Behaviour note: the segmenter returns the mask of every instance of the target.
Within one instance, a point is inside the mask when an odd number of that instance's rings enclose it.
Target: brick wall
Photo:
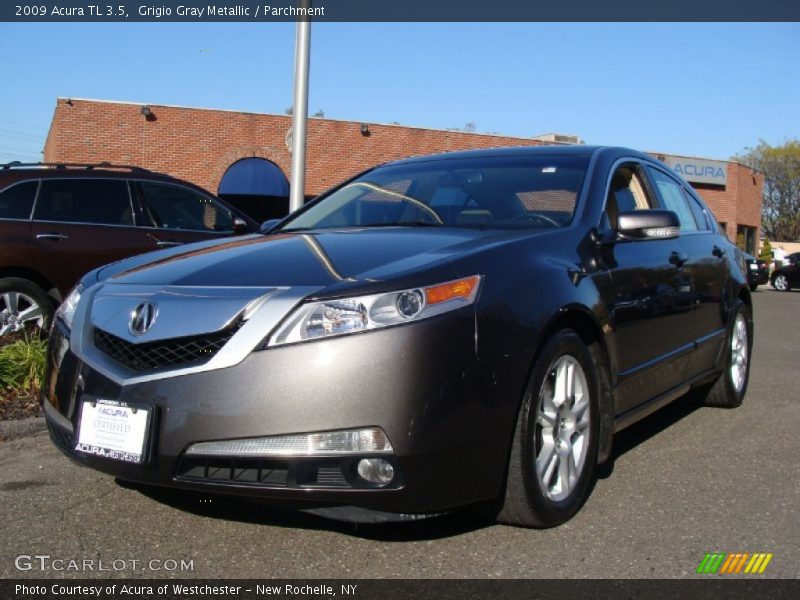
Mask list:
[[[762,193],[764,181],[763,174],[738,163],[728,163],[727,185],[724,187],[695,184],[695,188],[713,212],[718,222],[724,222],[728,238],[735,243],[737,232],[737,225],[744,225],[757,228],[756,240],[760,239],[761,227]]]
[[[215,193],[226,170],[237,160],[247,157],[260,157],[275,163],[289,179],[291,160],[285,140],[292,121],[290,116],[165,106],[150,104],[151,118],[144,118],[141,104],[59,99],[43,153],[47,162],[109,162],[136,165],[189,180]],[[544,144],[534,139],[397,126],[369,124],[369,136],[361,135],[360,123],[313,118],[308,123],[306,195],[314,195],[375,164],[409,156],[464,149]],[[698,191],[721,222],[725,222],[728,237],[735,242],[738,223],[760,228],[761,198],[763,176],[738,163],[728,163],[728,185],[724,188],[697,185]]]
[[[45,146],[45,161],[94,162],[107,161],[124,164],[133,164],[189,180],[215,193],[224,174],[231,164],[244,157],[260,157],[271,161],[281,168],[288,180],[290,176],[291,157],[284,142],[293,119],[289,116],[149,105],[152,115],[149,121],[141,113],[142,105],[136,104],[58,99],[54,117]],[[409,156],[464,149],[543,144],[532,139],[385,125],[369,124],[369,136],[362,136],[359,123],[312,118],[308,124],[306,195],[316,194],[375,164]]]

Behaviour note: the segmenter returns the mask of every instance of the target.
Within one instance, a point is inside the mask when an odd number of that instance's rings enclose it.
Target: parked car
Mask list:
[[[117,166],[106,163],[91,165],[57,164],[23,164],[18,162],[0,165],[0,304],[0,338],[28,326],[47,327],[55,308],[83,274],[101,265],[152,250],[258,230],[258,224],[194,184],[136,167]]]
[[[794,287],[800,286],[800,253],[794,253],[786,256],[781,266],[777,268],[772,272],[770,284],[778,291],[789,291]]]
[[[747,253],[744,253],[748,281],[751,291],[756,291],[758,285],[769,283],[769,272],[768,267],[765,261]]]
[[[262,234],[197,244],[129,259],[88,273],[59,309],[50,342],[43,407],[53,442],[69,457],[120,479],[152,485],[240,495],[362,519],[350,506],[395,518],[435,514],[472,504],[503,523],[539,527],[560,524],[575,514],[588,495],[596,465],[610,459],[613,434],[692,389],[713,406],[736,407],[747,390],[753,329],[751,298],[742,253],[720,233],[710,212],[691,188],[655,159],[631,150],[605,147],[550,146],[473,151],[408,159],[379,166],[341,184]]]

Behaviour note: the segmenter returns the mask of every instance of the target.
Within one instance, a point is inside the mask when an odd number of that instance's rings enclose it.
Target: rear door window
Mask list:
[[[209,198],[182,187],[166,184],[142,181],[138,183],[140,189],[145,211],[149,216],[156,227],[166,229],[217,232],[231,232],[233,228],[233,222],[230,212]]]
[[[30,219],[31,214],[39,182],[38,181],[29,181],[13,185],[0,192],[0,219]]]
[[[132,226],[134,222],[127,182],[123,180],[107,179],[55,179],[42,181],[38,199],[36,203],[34,219],[42,221]]]
[[[680,221],[680,232],[698,231],[698,225],[682,186],[675,179],[657,169],[647,168],[659,199],[660,205],[665,209],[676,213]]]

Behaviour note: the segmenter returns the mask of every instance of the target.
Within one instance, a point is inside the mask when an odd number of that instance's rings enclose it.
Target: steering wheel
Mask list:
[[[550,217],[538,213],[534,213],[530,212],[522,215],[517,215],[511,219],[515,221],[522,220],[531,220],[535,219],[546,222],[548,224],[557,227],[562,227],[559,223]]]

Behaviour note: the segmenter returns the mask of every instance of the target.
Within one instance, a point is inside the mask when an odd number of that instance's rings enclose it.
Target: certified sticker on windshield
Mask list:
[[[78,436],[75,450],[79,452],[125,462],[138,464],[142,463],[149,422],[150,410],[142,407],[137,407],[116,401],[99,399],[95,401],[83,401]]]

